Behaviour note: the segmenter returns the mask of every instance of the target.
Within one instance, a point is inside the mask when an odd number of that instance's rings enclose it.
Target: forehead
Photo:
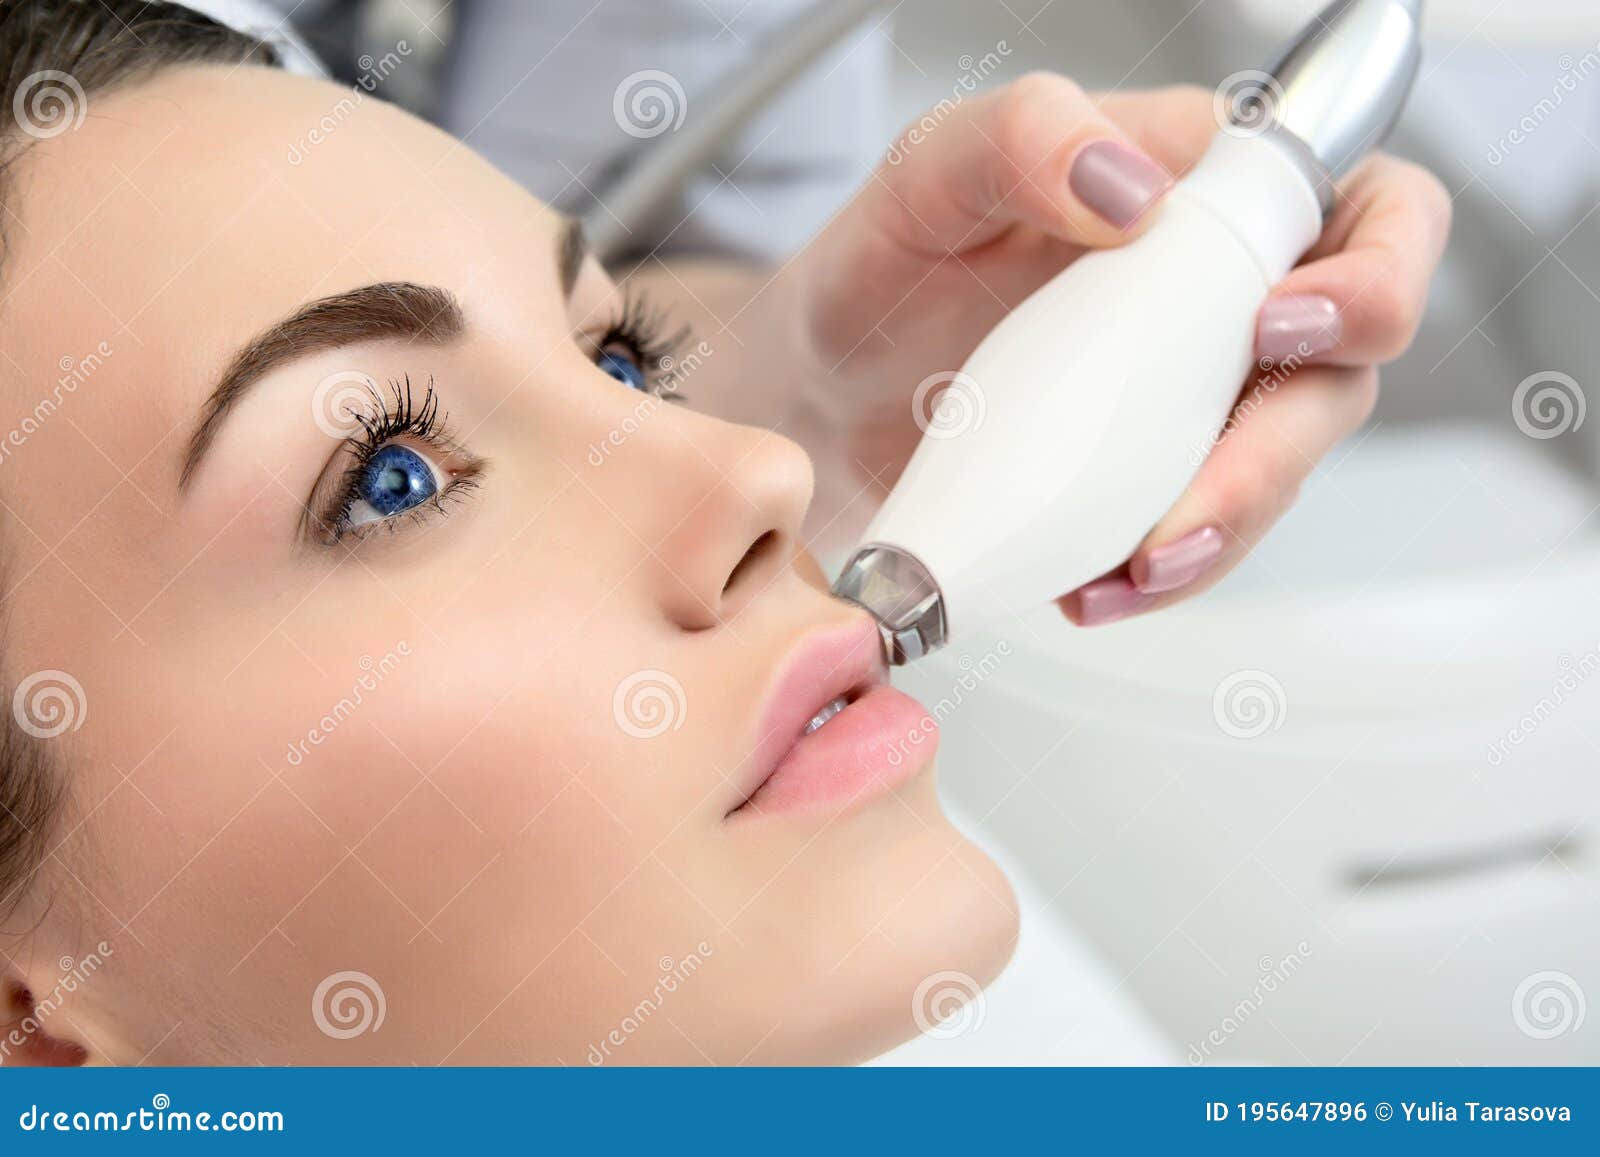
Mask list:
[[[0,327],[13,354],[1,371],[46,380],[63,360],[107,345],[144,363],[140,369],[189,384],[184,402],[195,401],[234,347],[308,299],[375,281],[408,280],[439,284],[470,297],[475,288],[511,307],[549,311],[555,293],[550,254],[557,218],[456,141],[364,93],[263,68],[205,66],[179,68],[123,90],[88,96],[88,117],[78,129],[32,145],[6,194],[6,262],[0,273]]]

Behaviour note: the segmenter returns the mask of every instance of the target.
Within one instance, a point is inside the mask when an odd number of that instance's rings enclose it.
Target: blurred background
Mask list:
[[[1591,0],[1427,0],[1423,74],[1390,149],[1431,167],[1455,198],[1455,234],[1415,350],[1385,371],[1383,401],[1369,427],[1330,457],[1280,530],[1222,587],[1188,607],[1094,632],[1075,631],[1047,611],[911,670],[904,684],[928,703],[946,703],[941,779],[952,811],[1012,868],[1024,908],[1024,939],[1012,969],[959,1017],[885,1059],[893,1063],[1600,1063],[1600,905],[1600,434],[1600,286],[1600,13]],[[334,76],[440,123],[545,198],[609,234],[617,257],[717,253],[778,262],[805,244],[923,110],[1040,68],[1067,73],[1091,89],[1203,84],[1270,63],[1275,47],[1321,7],[1320,0],[922,0],[858,6],[847,33],[751,119],[727,126],[695,168],[641,217],[628,184],[737,84],[755,84],[830,6],[801,0],[284,0],[267,20],[299,38]]]

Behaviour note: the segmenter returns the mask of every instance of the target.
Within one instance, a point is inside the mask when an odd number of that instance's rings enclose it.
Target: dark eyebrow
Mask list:
[[[445,345],[464,330],[464,317],[453,297],[444,289],[405,282],[386,282],[368,285],[306,303],[289,316],[269,327],[236,353],[203,406],[201,419],[189,441],[179,480],[180,493],[187,487],[225,418],[256,383],[274,369],[316,351],[386,338]]]
[[[390,339],[441,345],[454,341],[465,329],[464,315],[452,295],[444,289],[407,282],[381,282],[311,301],[255,337],[234,356],[203,406],[199,422],[188,443],[179,477],[179,492],[185,491],[226,417],[259,380],[282,365],[314,352],[367,341]],[[569,297],[589,248],[577,219],[565,221],[557,245],[557,270],[563,297]]]

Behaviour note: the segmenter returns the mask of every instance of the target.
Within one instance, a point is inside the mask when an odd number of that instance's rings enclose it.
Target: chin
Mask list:
[[[924,774],[856,815],[831,850],[843,873],[848,862],[851,884],[843,898],[836,894],[827,937],[820,937],[818,951],[791,962],[792,987],[792,1004],[808,1006],[812,1015],[795,1015],[750,1059],[750,1063],[848,1064],[870,1059],[924,1032],[930,1021],[930,998],[950,1014],[950,993],[972,999],[1001,973],[1014,951],[1020,922],[1015,895],[1003,871],[984,851],[956,829],[940,806],[931,774]]]
[[[855,1061],[871,1058],[920,1034],[955,1007],[945,1004],[939,1012],[930,1007],[950,997],[957,1005],[976,996],[1002,973],[1015,951],[1019,928],[1019,911],[1014,890],[1002,869],[982,848],[957,829],[942,808],[931,771],[907,786],[916,815],[929,821],[917,837],[926,847],[917,858],[927,865],[924,876],[902,906],[885,943],[887,1010],[878,1039]]]

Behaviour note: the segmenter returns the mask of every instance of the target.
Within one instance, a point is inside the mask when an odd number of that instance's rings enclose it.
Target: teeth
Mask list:
[[[803,730],[803,735],[808,735],[820,729],[848,705],[848,699],[843,696],[839,696],[823,707],[811,720]]]

